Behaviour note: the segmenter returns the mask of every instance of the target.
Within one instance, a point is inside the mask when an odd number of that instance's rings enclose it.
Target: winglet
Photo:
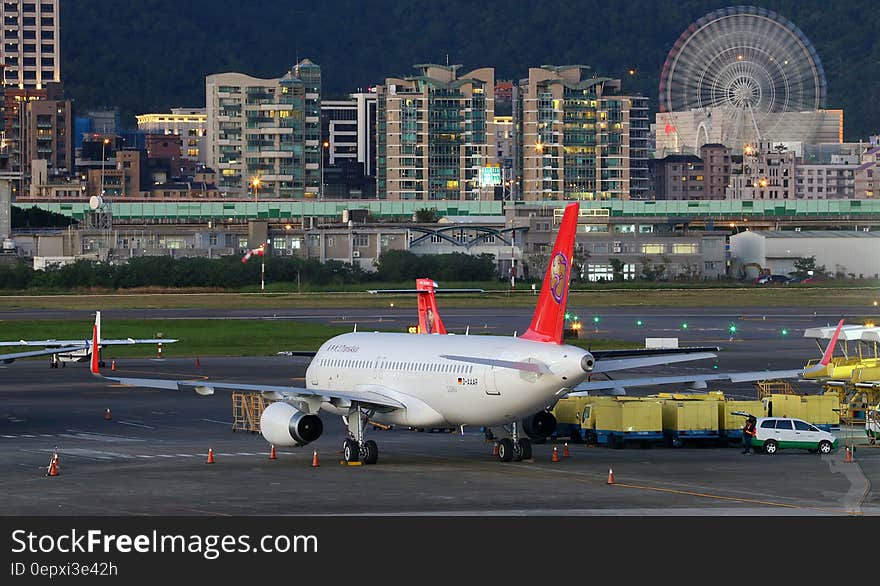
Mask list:
[[[530,327],[521,337],[527,340],[549,343],[561,344],[563,339],[564,316],[569,288],[579,209],[579,203],[573,202],[566,206],[555,244],[552,251],[535,312]]]
[[[830,363],[833,356],[835,346],[837,342],[845,320],[841,319],[838,324],[836,329],[825,351],[819,364],[827,367]]]
[[[91,373],[94,375],[100,375],[99,364],[99,354],[98,335],[99,327],[96,318],[96,323],[93,327],[92,352],[91,353]]]

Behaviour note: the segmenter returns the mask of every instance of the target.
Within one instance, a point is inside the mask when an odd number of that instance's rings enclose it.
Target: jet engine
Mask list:
[[[522,429],[528,437],[535,441],[543,441],[555,432],[557,423],[555,416],[551,413],[546,411],[542,411],[533,415],[523,419],[522,424]]]
[[[261,432],[264,438],[272,445],[283,447],[303,446],[318,439],[323,431],[323,424],[321,419],[316,415],[307,414],[297,409],[288,403],[281,401],[268,405],[264,410],[260,419]]]

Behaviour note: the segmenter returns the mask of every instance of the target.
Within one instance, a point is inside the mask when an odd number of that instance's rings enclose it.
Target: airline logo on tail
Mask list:
[[[567,205],[563,217],[547,268],[537,306],[529,329],[522,335],[522,339],[548,343],[562,344],[565,308],[568,294],[571,266],[571,259],[573,255],[579,209],[579,204],[575,202]]]
[[[550,272],[551,276],[551,281],[550,290],[553,298],[557,304],[563,303],[564,295],[568,280],[568,273],[569,263],[565,255],[561,252],[557,252],[552,260]]]

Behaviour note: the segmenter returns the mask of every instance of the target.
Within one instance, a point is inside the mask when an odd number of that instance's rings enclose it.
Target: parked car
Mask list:
[[[789,283],[790,279],[783,275],[766,275],[757,279],[757,284],[761,284],[763,285],[768,284],[772,285],[776,284],[780,284],[784,285]]]
[[[795,277],[789,280],[788,284],[807,284],[816,282],[818,280],[814,277],[807,276],[809,277]]]
[[[799,419],[772,417],[764,417],[757,420],[756,434],[752,439],[752,446],[758,450],[762,450],[768,454],[774,454],[780,449],[804,449],[822,454],[826,454],[838,448],[839,440],[835,436]]]

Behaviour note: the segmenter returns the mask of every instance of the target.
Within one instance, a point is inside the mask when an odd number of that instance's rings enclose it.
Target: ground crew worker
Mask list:
[[[753,416],[749,416],[744,427],[742,432],[743,450],[742,454],[751,454],[751,440],[756,434],[756,418]]]

